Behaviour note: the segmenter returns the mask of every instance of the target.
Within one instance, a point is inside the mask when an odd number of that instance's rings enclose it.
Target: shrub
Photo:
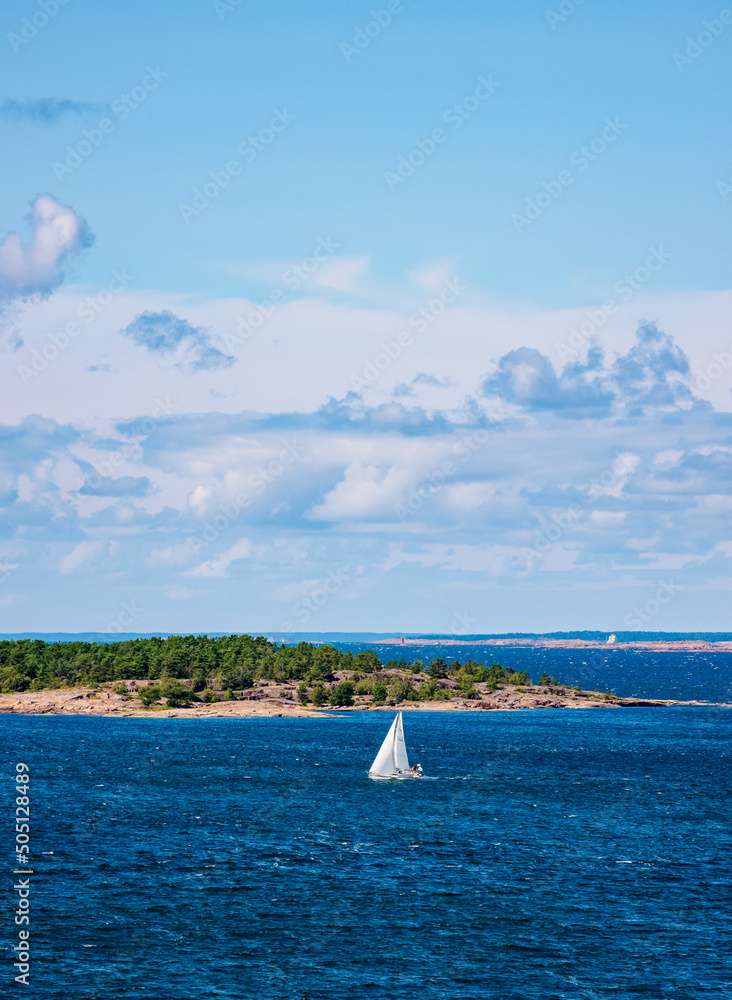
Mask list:
[[[308,704],[310,700],[310,696],[308,690],[307,684],[302,680],[298,686],[297,691],[298,699],[301,704]]]
[[[540,676],[538,681],[539,685],[546,686],[556,686],[559,682],[548,673],[544,672]]]
[[[217,701],[219,696],[216,691],[210,688],[205,688],[200,695],[201,700],[206,703],[212,703]]]
[[[328,695],[325,688],[322,684],[317,684],[310,690],[310,696],[312,703],[316,706],[324,705],[328,699]]]
[[[379,705],[385,703],[387,696],[387,690],[385,685],[380,682],[376,682],[371,693],[373,703]]]
[[[398,704],[404,701],[413,700],[415,696],[415,691],[411,683],[403,679],[399,678],[394,680],[389,686],[388,691],[388,696],[391,703]]]
[[[348,681],[342,681],[334,686],[331,691],[330,696],[331,704],[340,707],[348,707],[353,705],[354,686],[352,682]]]
[[[124,683],[117,683],[112,686],[112,691],[116,694],[125,697],[129,696],[129,690],[128,686]]]
[[[506,682],[512,685],[530,685],[531,681],[529,675],[526,671],[513,671],[506,676]]]
[[[139,699],[145,707],[149,707],[160,701],[161,691],[159,685],[150,685],[139,690]]]
[[[425,701],[434,699],[435,693],[438,689],[437,681],[433,678],[416,687],[415,696],[418,700]]]
[[[167,678],[160,683],[160,695],[166,699],[168,707],[189,707],[193,700],[193,693],[189,687],[183,684],[177,679]]]

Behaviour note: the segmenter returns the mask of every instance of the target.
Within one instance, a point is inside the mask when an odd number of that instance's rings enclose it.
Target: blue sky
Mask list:
[[[623,15],[593,2],[478,4],[266,5],[228,0],[104,8],[81,0],[12,1],[0,14],[0,134],[5,152],[0,201],[0,629],[151,628],[490,630],[576,627],[725,628],[732,550],[729,496],[732,338],[728,327],[732,151],[728,127],[732,16],[715,3],[648,3]]]

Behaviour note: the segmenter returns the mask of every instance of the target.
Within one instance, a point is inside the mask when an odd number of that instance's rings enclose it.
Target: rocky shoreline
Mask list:
[[[286,717],[327,717],[346,711],[394,711],[396,707],[410,711],[508,711],[549,708],[565,708],[569,709],[698,706],[711,705],[704,702],[655,699],[625,698],[599,692],[585,691],[560,685],[521,687],[506,687],[490,692],[481,692],[478,698],[469,699],[456,697],[448,701],[406,701],[397,705],[375,705],[358,701],[346,708],[329,707],[321,709],[298,703],[296,689],[286,685],[263,684],[246,693],[246,697],[209,703],[195,703],[187,707],[144,707],[134,695],[148,682],[130,681],[128,694],[124,695],[113,690],[113,685],[105,685],[95,688],[69,688],[19,692],[0,695],[0,713],[44,715],[85,715],[139,718]]]

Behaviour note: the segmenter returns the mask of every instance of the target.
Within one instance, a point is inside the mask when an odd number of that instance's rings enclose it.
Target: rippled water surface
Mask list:
[[[33,821],[33,979],[28,998],[300,1000],[326,998],[461,998],[720,998],[732,996],[732,978],[723,961],[730,942],[729,796],[731,715],[720,709],[633,709],[464,714],[406,713],[404,722],[412,758],[421,761],[429,778],[420,782],[374,783],[364,774],[392,716],[386,712],[356,713],[334,719],[150,720],[56,717],[0,717],[0,739],[7,780],[18,758],[30,763]],[[7,843],[11,844],[11,786],[5,780],[2,801]],[[0,931],[9,944],[13,930],[7,908]]]

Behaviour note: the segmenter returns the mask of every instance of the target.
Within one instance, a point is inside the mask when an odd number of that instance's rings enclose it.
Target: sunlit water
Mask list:
[[[30,763],[34,862],[32,987],[14,991],[36,999],[265,1000],[487,998],[720,998],[732,995],[723,957],[729,948],[730,771],[730,714],[720,709],[604,709],[471,714],[405,713],[406,735],[413,761],[421,761],[429,778],[418,782],[370,782],[365,772],[392,717],[388,712],[355,713],[332,719],[147,719],[0,716],[5,842],[12,841],[10,777],[19,758]],[[15,932],[7,909],[1,931],[9,944]]]

